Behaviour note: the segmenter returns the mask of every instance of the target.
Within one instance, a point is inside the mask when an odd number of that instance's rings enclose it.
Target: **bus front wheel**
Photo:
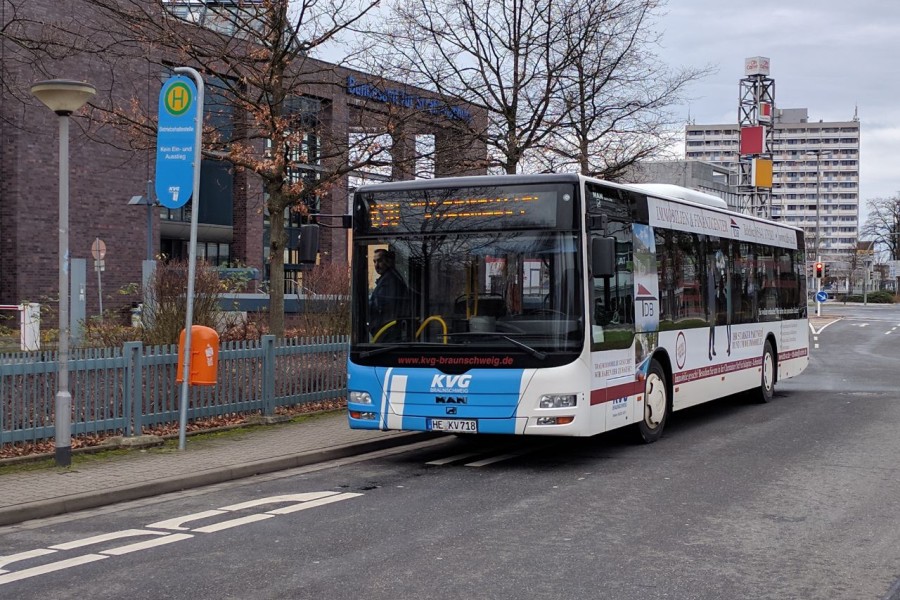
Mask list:
[[[667,382],[665,372],[659,362],[652,360],[650,364],[645,383],[643,418],[637,425],[640,436],[644,443],[652,443],[658,440],[661,436],[669,414],[669,403]]]
[[[762,357],[760,386],[758,396],[760,401],[764,403],[770,402],[773,398],[777,371],[777,364],[773,348],[770,341],[766,340]]]

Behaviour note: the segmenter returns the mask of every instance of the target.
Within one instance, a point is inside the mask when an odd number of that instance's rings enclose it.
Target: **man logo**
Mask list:
[[[435,404],[467,404],[467,398],[458,396],[435,396]]]
[[[185,83],[177,82],[170,86],[166,92],[164,102],[167,112],[174,116],[180,116],[187,112],[190,108],[193,100],[190,88]]]

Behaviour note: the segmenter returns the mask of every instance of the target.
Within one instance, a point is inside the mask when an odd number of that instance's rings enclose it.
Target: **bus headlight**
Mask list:
[[[575,407],[577,402],[575,394],[554,394],[552,395],[543,395],[540,399],[539,404],[539,408],[543,409]]]
[[[558,417],[539,417],[536,421],[536,425],[565,425],[569,424],[573,422],[575,417],[573,416],[560,416]]]
[[[348,403],[368,404],[371,405],[372,403],[372,398],[368,392],[350,391],[348,395]]]

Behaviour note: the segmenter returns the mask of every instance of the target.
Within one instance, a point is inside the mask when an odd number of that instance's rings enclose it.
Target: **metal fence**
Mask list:
[[[257,341],[224,342],[220,347],[216,386],[190,387],[188,421],[236,413],[255,413],[274,416],[277,407],[346,397],[346,363],[349,341],[347,337],[278,340],[268,335]],[[139,342],[127,342],[120,348],[72,350],[69,365],[69,389],[72,396],[72,435],[140,435],[146,428],[178,422],[181,385],[176,383],[178,356],[177,346],[144,346]],[[58,363],[56,351],[0,354],[0,445],[33,443],[54,438]]]

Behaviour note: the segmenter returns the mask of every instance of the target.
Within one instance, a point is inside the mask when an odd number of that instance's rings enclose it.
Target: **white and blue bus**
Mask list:
[[[803,231],[796,228],[730,211],[721,199],[682,188],[617,185],[574,174],[468,177],[395,182],[359,187],[354,195],[352,250],[352,324],[348,390],[349,423],[352,428],[467,433],[588,436],[631,425],[647,443],[659,438],[671,412],[742,391],[754,389],[762,401],[771,400],[776,382],[800,374],[808,364],[808,332]]]

